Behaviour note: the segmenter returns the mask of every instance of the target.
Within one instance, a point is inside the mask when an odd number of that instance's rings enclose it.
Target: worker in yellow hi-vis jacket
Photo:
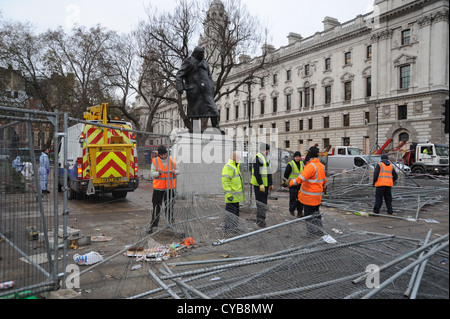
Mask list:
[[[225,218],[225,230],[237,230],[237,223],[239,215],[239,203],[245,201],[245,197],[243,183],[243,179],[240,170],[240,162],[239,164],[240,157],[239,152],[233,152],[230,159],[224,166],[222,170],[222,178],[221,176],[223,191],[224,189],[225,195],[226,211],[228,212]]]

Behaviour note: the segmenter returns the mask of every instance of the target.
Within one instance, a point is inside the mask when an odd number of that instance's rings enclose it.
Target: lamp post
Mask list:
[[[377,100],[375,104],[376,112],[376,144],[377,150],[379,146],[378,145],[378,135],[379,129],[378,131],[379,127],[379,114],[380,102]]]

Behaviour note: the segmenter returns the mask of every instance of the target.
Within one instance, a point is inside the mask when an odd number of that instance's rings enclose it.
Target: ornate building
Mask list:
[[[334,18],[326,17],[323,22],[325,29],[305,38],[298,34],[290,33],[288,37],[289,45],[276,49],[267,44],[263,49],[269,51],[270,68],[250,85],[251,110],[250,119],[248,112],[249,91],[227,95],[217,102],[220,113],[220,125],[231,136],[248,131],[249,124],[255,129],[278,129],[278,147],[303,152],[313,144],[318,143],[321,149],[331,145],[354,145],[369,153],[377,145],[382,146],[391,137],[395,146],[405,139],[414,142],[434,141],[448,144],[449,137],[444,132],[442,105],[449,95],[449,19],[449,2],[444,0],[375,0],[373,12],[343,23]],[[161,109],[158,118],[172,118],[172,125],[161,132],[162,126],[155,125],[154,132],[167,133],[181,123],[176,114],[176,107],[168,105]],[[229,83],[235,83],[237,79],[242,78],[259,57],[255,57],[240,64],[229,78]],[[218,0],[214,0],[213,5],[217,6]]]

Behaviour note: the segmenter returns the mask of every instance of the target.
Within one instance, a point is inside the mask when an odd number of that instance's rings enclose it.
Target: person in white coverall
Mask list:
[[[49,159],[48,155],[49,151],[48,149],[45,149],[41,154],[39,161],[39,166],[40,182],[42,193],[42,194],[49,193],[50,193],[47,189],[49,171],[50,167]]]

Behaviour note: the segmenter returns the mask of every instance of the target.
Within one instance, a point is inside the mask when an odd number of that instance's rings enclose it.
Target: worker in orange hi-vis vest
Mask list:
[[[302,185],[298,193],[298,199],[303,204],[304,212],[304,217],[317,214],[306,222],[309,235],[316,235],[321,236],[323,235],[321,217],[319,212],[319,208],[321,203],[322,197],[326,188],[327,179],[326,178],[324,165],[318,160],[318,149],[310,149],[308,154],[310,159],[307,163],[299,177],[289,180],[289,186]]]
[[[167,149],[162,145],[158,147],[158,156],[152,159],[151,174],[153,181],[153,195],[152,200],[153,206],[152,221],[148,233],[153,233],[153,228],[158,226],[161,213],[161,209],[163,202],[165,207],[165,217],[170,226],[174,223],[173,213],[176,183],[176,177],[180,172],[176,168],[176,160],[168,155]]]
[[[391,190],[395,181],[399,178],[397,173],[391,164],[389,158],[387,154],[381,154],[381,162],[377,163],[374,172],[373,184],[376,188],[375,200],[375,204],[373,210],[374,214],[379,214],[379,212],[383,202],[383,197],[386,204],[388,214],[391,215],[393,214],[392,201],[392,194]]]

